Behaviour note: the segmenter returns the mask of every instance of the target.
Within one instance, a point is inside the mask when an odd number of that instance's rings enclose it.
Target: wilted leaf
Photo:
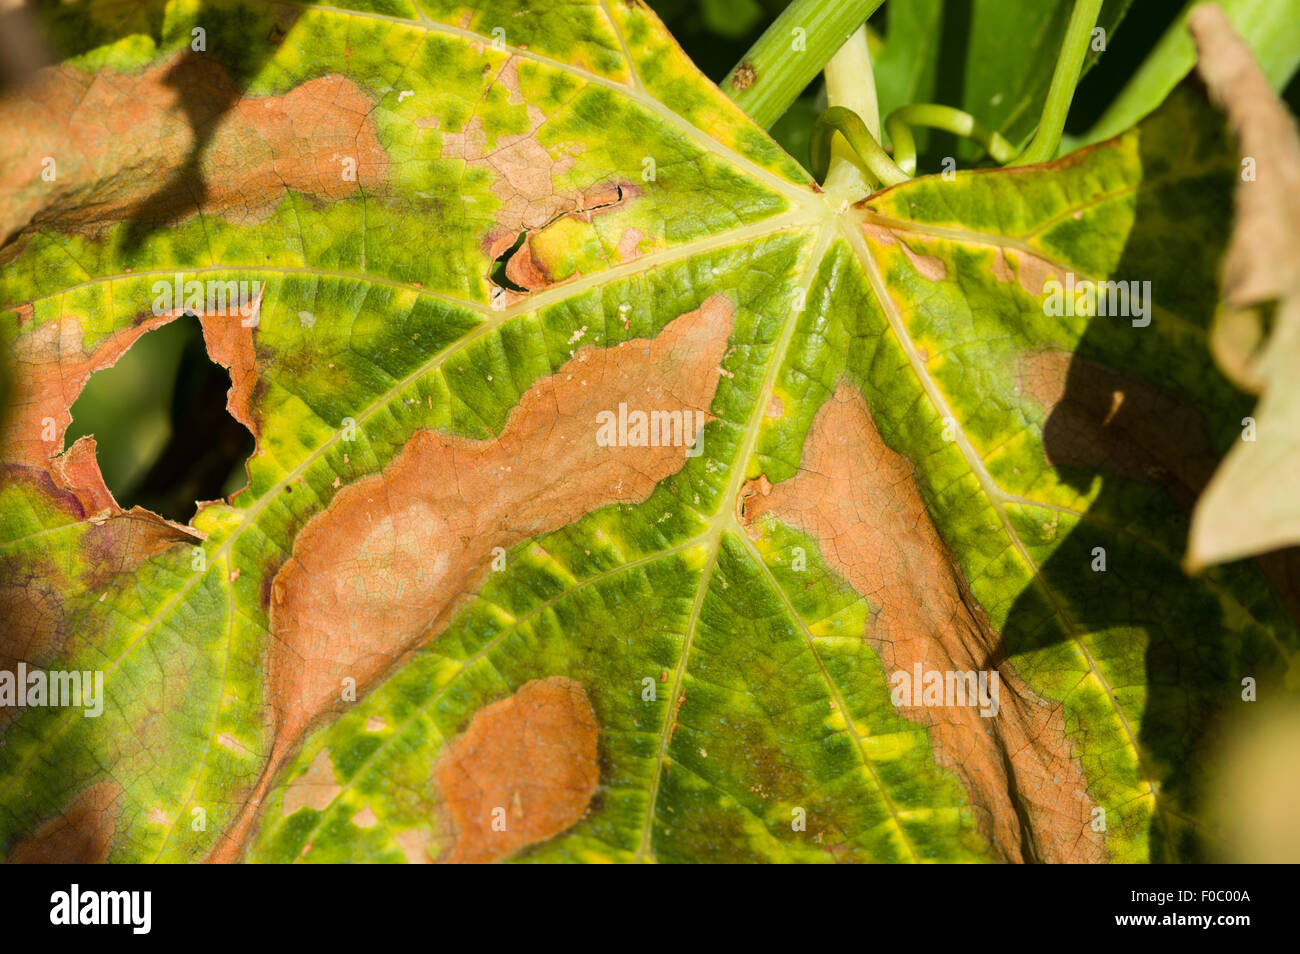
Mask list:
[[[4,435],[6,478],[0,490],[2,663],[103,672],[103,715],[38,705],[10,716],[0,749],[0,850],[15,860],[55,851],[88,860],[1117,860],[1198,858],[1205,838],[1200,755],[1214,714],[1240,699],[1243,678],[1273,686],[1296,654],[1292,580],[1250,562],[1187,578],[1179,568],[1191,502],[1236,434],[1244,398],[1213,369],[1204,343],[1236,165],[1215,112],[1191,95],[1177,97],[1140,129],[1049,166],[919,179],[852,206],[825,194],[696,71],[640,3],[478,7],[396,1],[354,9],[234,3],[57,6],[62,29],[86,51],[1,105],[4,222],[3,336],[18,358],[18,407]],[[211,356],[232,371],[230,410],[258,437],[246,492],[202,507],[189,528],[118,508],[99,481],[91,441],[60,454],[70,406],[88,375],[188,307],[200,315]],[[1051,315],[1049,278],[1151,282],[1129,316]],[[247,309],[158,301],[178,271],[182,281],[250,281]],[[898,685],[915,673],[968,674],[988,691],[986,712]],[[659,412],[660,447],[639,431],[637,412]],[[58,159],[58,179],[40,179],[45,155]],[[187,53],[201,24],[207,51]]]
[[[1300,508],[1294,490],[1300,475],[1300,390],[1294,383],[1300,360],[1300,130],[1251,57],[1250,51],[1216,5],[1197,7],[1189,21],[1200,51],[1200,72],[1212,94],[1229,116],[1242,158],[1236,193],[1236,218],[1223,265],[1223,308],[1216,321],[1210,342],[1221,366],[1235,382],[1261,397],[1252,417],[1243,419],[1242,439],[1233,447],[1195,510],[1187,561],[1193,568],[1300,543]]]

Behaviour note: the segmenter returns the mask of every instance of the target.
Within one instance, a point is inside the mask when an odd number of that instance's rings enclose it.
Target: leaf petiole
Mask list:
[[[770,127],[789,107],[851,35],[871,16],[885,0],[794,0],[768,28],[721,83],[721,89],[764,129]]]

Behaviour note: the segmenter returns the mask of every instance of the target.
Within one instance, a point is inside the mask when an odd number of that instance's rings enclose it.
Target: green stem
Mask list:
[[[885,120],[885,129],[893,144],[894,160],[902,171],[910,176],[916,173],[916,149],[910,126],[922,126],[944,130],[973,141],[985,149],[996,162],[1003,165],[1015,157],[1015,147],[994,129],[980,122],[966,112],[951,107],[934,104],[913,104],[895,109]]]
[[[1010,165],[1023,165],[1046,161],[1053,158],[1058,148],[1068,112],[1089,46],[1092,34],[1104,0],[1076,0],[1037,129],[1030,143]]]
[[[823,72],[828,106],[840,106],[849,109],[861,118],[874,139],[879,141],[880,117],[865,23],[853,34],[828,62]],[[832,140],[828,170],[822,184],[827,192],[836,192],[840,198],[853,202],[871,193],[879,185],[847,142]]]
[[[908,177],[890,158],[871,134],[861,117],[848,108],[836,106],[828,109],[819,116],[812,128],[810,148],[813,172],[818,181],[823,181],[829,169],[833,134],[838,131],[849,143],[874,177],[885,186],[891,186],[907,181]]]
[[[880,120],[877,94],[866,27],[864,23],[848,37],[845,42],[826,64],[823,71],[828,106],[843,106],[852,110],[860,116],[874,137],[880,139]]]
[[[762,127],[767,128],[779,118],[823,68],[849,36],[871,16],[885,0],[794,0],[770,26],[734,68],[722,85],[722,90]]]

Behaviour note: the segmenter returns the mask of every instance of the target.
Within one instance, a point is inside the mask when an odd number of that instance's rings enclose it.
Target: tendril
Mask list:
[[[890,186],[906,181],[910,177],[893,162],[873,136],[860,116],[846,107],[834,106],[824,111],[814,123],[811,134],[810,155],[813,173],[819,182],[824,182],[829,168],[833,134],[839,131],[871,174],[883,185]]]
[[[1016,153],[1011,143],[995,130],[963,111],[952,107],[934,104],[912,104],[895,109],[885,120],[884,127],[893,144],[894,160],[899,168],[908,176],[916,175],[917,157],[915,143],[910,126],[921,126],[943,130],[972,141],[983,147],[998,164],[1005,164],[1015,157]]]

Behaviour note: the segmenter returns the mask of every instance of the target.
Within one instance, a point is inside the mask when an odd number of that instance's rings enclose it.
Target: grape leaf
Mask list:
[[[720,861],[1191,860],[1214,848],[1200,773],[1214,720],[1240,701],[1244,679],[1270,692],[1296,671],[1295,570],[1281,558],[1235,563],[1189,579],[1179,568],[1192,504],[1250,404],[1214,368],[1205,345],[1237,164],[1221,119],[1197,93],[1180,92],[1139,128],[1049,165],[917,179],[855,203],[821,189],[696,70],[641,2],[348,2],[345,7],[196,0],[126,5],[101,1],[44,10],[68,58],[1,102],[2,342],[15,357],[15,401],[0,442],[0,672],[102,673],[102,708],[30,704],[0,709],[0,854],[19,861]],[[199,316],[211,358],[231,371],[230,412],[257,437],[246,490],[179,525],[117,504],[100,479],[91,437],[62,450],[71,404],[87,380],[150,331],[188,312]],[[1054,308],[1050,280],[1151,282],[1125,317]]]

